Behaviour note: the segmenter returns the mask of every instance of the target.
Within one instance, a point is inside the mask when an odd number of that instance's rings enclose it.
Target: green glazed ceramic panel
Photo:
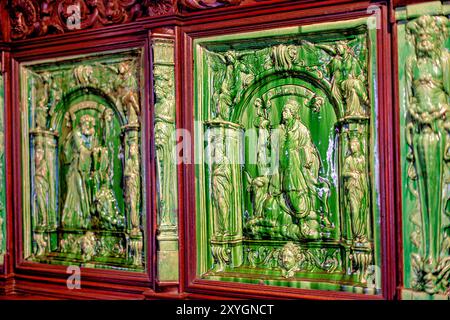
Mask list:
[[[141,271],[145,269],[145,248],[144,243],[145,207],[144,170],[142,150],[143,122],[141,118],[142,49],[26,64],[21,64],[22,124],[23,209],[24,255],[25,260],[46,263]]]
[[[449,164],[450,126],[448,119],[450,104],[450,66],[449,7],[437,2],[426,4],[410,6],[396,14],[400,20],[398,24],[399,86],[402,169],[403,233],[404,286],[407,290],[403,293],[403,297],[409,299],[435,299],[449,297],[450,265],[450,168]]]
[[[376,119],[377,105],[376,30],[372,30],[373,20],[363,19],[197,39],[194,43],[195,116],[197,276],[204,279],[373,294],[380,294],[380,239],[379,228]]]
[[[4,130],[4,81],[2,73],[0,72],[0,266],[4,261],[4,256],[6,248],[6,222],[5,191],[5,153]],[[0,61],[0,70],[2,70],[1,65],[2,61]]]

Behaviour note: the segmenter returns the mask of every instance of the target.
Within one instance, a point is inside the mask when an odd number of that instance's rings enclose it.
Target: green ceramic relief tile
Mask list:
[[[449,179],[450,173],[449,169],[448,148],[450,144],[450,131],[446,119],[450,104],[450,41],[448,30],[450,25],[447,17],[439,15],[422,15],[403,24],[399,24],[397,28],[398,39],[399,83],[400,125],[402,181],[403,235],[404,287],[413,290],[413,299],[433,299],[443,295],[448,295],[450,274],[450,246]],[[419,13],[419,8],[423,9],[422,14],[429,12],[423,7],[413,7]],[[437,7],[432,2],[431,7]]]
[[[443,5],[441,1],[432,1],[430,2],[426,2],[413,5],[410,5],[406,7],[408,19],[416,18],[423,15],[439,15],[444,13],[443,10]]]
[[[377,100],[376,30],[371,30],[368,18],[340,22],[270,30],[247,34],[237,34],[195,40],[194,45],[195,112],[196,206],[197,271],[199,277],[212,280],[231,281],[323,290],[332,290],[376,294],[380,293],[380,251],[377,142],[376,128]]]
[[[6,193],[5,184],[5,157],[4,124],[4,81],[2,73],[0,72],[0,266],[4,261],[4,254],[6,250],[6,214],[5,191]],[[2,69],[1,60],[0,62],[0,69]]]
[[[142,159],[141,82],[142,49],[128,51],[39,62],[21,65],[22,141],[23,209],[24,259],[44,263],[139,271],[143,271],[145,267],[144,259],[145,189],[142,182],[145,175]]]
[[[177,172],[175,121],[175,104],[174,45],[173,40],[161,39],[154,39],[152,44],[153,52],[155,107],[154,105],[155,115],[154,130],[157,166],[156,167],[157,178],[158,218],[157,236],[158,246],[157,258],[158,262],[158,281],[178,281],[178,232],[177,223],[178,219]]]

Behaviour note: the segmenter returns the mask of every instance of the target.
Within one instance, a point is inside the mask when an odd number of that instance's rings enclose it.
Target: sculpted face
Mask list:
[[[297,55],[297,50],[295,46],[289,46],[288,49],[288,54],[290,58],[294,59]]]
[[[12,28],[13,32],[17,34],[21,34],[25,32],[26,30],[26,26],[25,19],[22,12],[18,11],[16,11],[12,20]]]

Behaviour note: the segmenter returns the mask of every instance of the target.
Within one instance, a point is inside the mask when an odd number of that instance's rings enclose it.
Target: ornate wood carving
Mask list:
[[[41,1],[31,0],[9,0],[9,13],[11,25],[11,39],[16,40],[45,35],[63,33],[75,30],[79,30],[135,21],[136,19],[147,16],[163,15],[171,12],[173,8],[173,0],[98,0],[45,0]]]

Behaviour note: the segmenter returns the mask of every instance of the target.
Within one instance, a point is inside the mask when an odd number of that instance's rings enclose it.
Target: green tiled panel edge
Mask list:
[[[398,76],[399,85],[400,119],[400,127],[402,182],[402,227],[403,249],[403,288],[401,291],[401,298],[408,300],[436,300],[449,299],[449,296],[441,294],[430,294],[412,289],[413,275],[413,267],[411,263],[411,254],[417,252],[412,243],[411,236],[415,230],[409,214],[417,207],[414,199],[407,190],[408,186],[407,176],[408,164],[406,157],[409,148],[406,142],[406,117],[407,113],[406,80],[405,64],[409,57],[414,54],[414,47],[407,37],[406,26],[407,22],[418,18],[425,15],[436,16],[450,16],[450,2],[431,1],[408,6],[396,9],[398,48],[398,59],[399,63]],[[450,37],[448,37],[444,46],[449,50],[450,48]],[[450,26],[448,23],[447,30]]]

